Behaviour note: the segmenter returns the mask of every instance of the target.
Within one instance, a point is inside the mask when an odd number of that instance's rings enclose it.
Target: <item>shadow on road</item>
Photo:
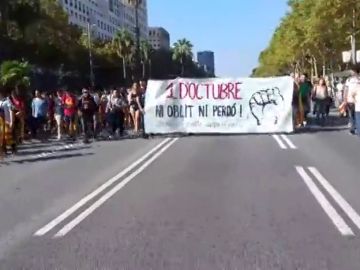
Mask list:
[[[22,149],[15,155],[18,156],[24,156],[33,155],[37,155],[45,153],[50,153],[55,152],[53,153],[62,152],[66,152],[79,150],[83,150],[91,148],[90,146],[81,146],[69,148],[65,148],[66,146],[65,144],[61,149],[57,149],[41,150],[27,151]]]
[[[59,146],[66,145],[66,143],[62,142],[56,142],[38,143],[26,142],[26,143],[19,146],[19,149],[38,149],[45,148],[51,146]]]
[[[17,164],[31,163],[43,161],[57,160],[61,160],[63,159],[79,157],[90,156],[94,155],[94,153],[75,153],[73,154],[54,155],[53,155],[42,157],[37,157],[25,159],[15,160],[11,161],[7,161],[3,163],[4,165]]]

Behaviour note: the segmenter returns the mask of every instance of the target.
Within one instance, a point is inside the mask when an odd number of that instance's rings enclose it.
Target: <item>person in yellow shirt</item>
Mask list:
[[[14,113],[14,109],[13,104],[12,104],[10,99],[0,92],[0,109],[3,113],[4,124],[3,125],[2,138],[3,136],[2,144],[2,148],[3,154],[7,154],[7,147],[11,147],[12,153],[15,154],[16,152],[16,144],[14,140],[13,139],[13,132],[15,116]]]

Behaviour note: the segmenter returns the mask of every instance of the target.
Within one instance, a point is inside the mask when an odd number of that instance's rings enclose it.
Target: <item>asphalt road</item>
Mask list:
[[[128,140],[113,142],[99,142],[89,145],[52,145],[40,143],[23,147],[19,156],[0,166],[0,269],[70,269],[179,270],[189,269],[210,270],[270,270],[274,269],[299,270],[360,270],[360,161],[360,139],[340,130],[309,130],[308,132],[294,135],[228,136],[206,136]]]

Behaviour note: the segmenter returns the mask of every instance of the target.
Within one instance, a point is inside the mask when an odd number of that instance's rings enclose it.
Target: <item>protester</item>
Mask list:
[[[355,121],[356,129],[356,133],[360,138],[360,83],[359,83],[353,88],[352,93],[352,95],[354,100],[355,106]]]
[[[88,142],[89,139],[92,134],[94,138],[95,137],[97,136],[94,129],[94,116],[98,108],[96,103],[92,95],[90,95],[89,90],[85,88],[82,92],[83,94],[80,99],[79,102],[78,106],[81,118],[81,121],[84,138],[84,142]]]
[[[32,135],[35,139],[39,134],[39,130],[40,132],[40,136],[43,137],[45,129],[46,120],[48,112],[48,105],[46,100],[44,99],[44,95],[41,95],[40,91],[36,90],[35,92],[35,96],[32,101],[32,118],[33,122],[32,127]]]
[[[307,124],[307,116],[310,111],[310,98],[312,90],[312,85],[310,81],[309,82],[308,77],[306,73],[304,73],[300,78],[299,93],[299,121],[301,125],[306,126]]]
[[[328,100],[329,95],[327,86],[325,81],[324,78],[320,78],[319,83],[315,86],[312,94],[315,102],[315,107],[316,117],[317,123],[322,125],[325,123],[326,113],[326,108]]]
[[[341,79],[338,84],[336,86],[336,91],[337,89],[335,100],[335,104],[336,106],[339,110],[339,116],[342,117],[346,117],[347,115],[346,111],[346,107],[344,103],[344,90],[345,86]]]
[[[109,120],[111,128],[112,134],[110,137],[111,138],[116,135],[116,132],[119,131],[119,135],[123,137],[124,127],[124,110],[127,105],[126,101],[125,100],[120,94],[119,90],[114,90],[110,100],[108,103],[107,111],[109,114]]]
[[[120,89],[120,93],[123,99],[126,103],[127,105],[124,109],[124,127],[129,130],[133,128],[132,117],[131,117],[129,101],[128,100],[128,96],[131,91],[131,89],[128,89],[124,87],[123,87],[121,88]]]
[[[55,114],[55,104],[54,95],[51,93],[46,96],[46,97],[48,108],[48,117],[47,122],[48,120],[48,125],[47,130],[52,131],[56,125]]]
[[[98,92],[94,91],[90,93],[91,94],[94,100],[97,107],[97,109],[94,114],[93,119],[94,126],[93,128],[96,135],[100,130],[100,127],[99,122],[100,124],[99,112],[100,100],[100,96]]]
[[[13,132],[14,124],[15,120],[14,107],[9,97],[0,92],[0,109],[1,113],[3,116],[3,129],[2,127],[3,132],[2,133],[3,141],[1,145],[2,147],[2,153],[7,154],[7,150],[10,146],[12,154],[15,154],[17,149],[16,147],[16,143],[13,138]]]
[[[70,92],[67,89],[62,97],[62,102],[64,110],[64,120],[66,125],[66,129],[70,138],[74,139],[76,138],[77,122],[77,115],[76,117],[77,109],[77,100],[75,96]]]
[[[300,82],[299,77],[297,74],[293,74],[290,76],[292,76],[294,80],[293,93],[292,105],[293,109],[293,117],[295,125],[296,128],[300,128],[302,125],[302,112],[300,112],[299,107],[300,102],[299,101],[299,86]]]
[[[0,160],[3,160],[4,156],[4,146],[5,142],[4,142],[5,124],[5,120],[4,111],[2,107],[0,105]]]
[[[147,85],[145,81],[143,80],[141,81],[140,82],[140,89],[139,102],[141,114],[141,129],[143,130],[143,134],[145,138],[146,137],[145,132],[145,121],[144,117],[145,113],[145,100],[147,88]]]
[[[62,101],[62,93],[61,91],[57,91],[57,94],[55,98],[54,99],[54,103],[55,107],[54,111],[54,115],[56,123],[57,137],[58,141],[62,139],[62,133],[63,121],[64,111]]]
[[[13,136],[16,143],[16,144],[20,144],[23,142],[25,134],[25,116],[26,112],[25,103],[22,97],[19,96],[15,90],[14,89],[11,93],[10,99],[14,107],[15,120],[14,123]]]
[[[128,100],[130,107],[130,111],[131,117],[133,121],[134,127],[134,133],[137,134],[139,133],[140,125],[140,120],[141,122],[140,115],[141,111],[140,110],[141,106],[139,100],[139,87],[138,83],[134,83],[132,86],[132,87],[128,96]]]
[[[104,130],[106,128],[106,124],[108,120],[107,118],[107,114],[106,110],[108,105],[108,99],[106,95],[104,94],[103,94],[100,99],[99,110],[99,117],[100,129]]]
[[[345,84],[344,99],[348,109],[349,125],[350,132],[351,134],[355,134],[356,130],[356,124],[355,105],[355,101],[353,95],[354,90],[360,83],[360,69],[359,65],[353,65],[351,69],[351,77],[347,79],[346,83]]]

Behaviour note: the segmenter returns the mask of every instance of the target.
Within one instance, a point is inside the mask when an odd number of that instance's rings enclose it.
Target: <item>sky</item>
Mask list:
[[[191,41],[194,46],[194,53],[203,50],[210,50],[215,52],[215,63],[216,75],[220,77],[247,77],[257,65],[260,52],[266,48],[274,31],[287,11],[286,0],[148,0],[148,8],[149,26],[159,26],[163,27],[170,33],[171,43],[172,44],[179,39],[185,38]]]

